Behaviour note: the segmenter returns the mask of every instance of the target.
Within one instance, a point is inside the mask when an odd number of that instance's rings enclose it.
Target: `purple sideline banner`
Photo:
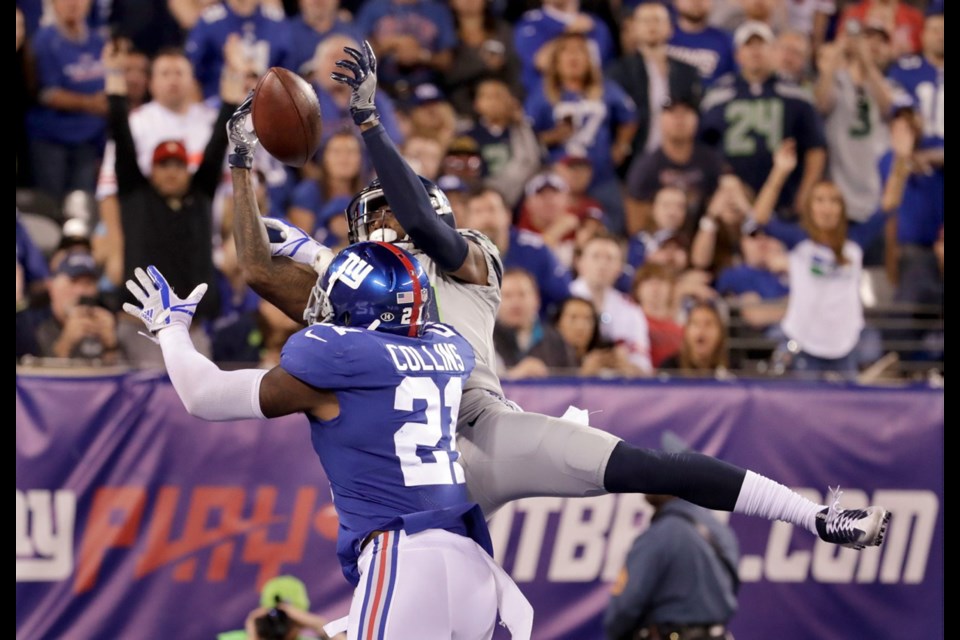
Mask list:
[[[217,633],[238,628],[258,600],[259,586],[274,575],[292,573],[307,582],[313,611],[332,619],[347,613],[351,593],[335,558],[336,521],[326,479],[312,448],[305,418],[211,423],[188,416],[165,376],[142,373],[91,378],[17,377],[16,637],[21,640],[127,638],[214,638]],[[869,388],[778,382],[555,382],[508,385],[507,394],[525,408],[560,416],[570,404],[590,410],[592,423],[641,446],[658,447],[661,433],[670,428],[696,449],[769,476],[822,502],[828,485],[843,487],[845,507],[882,503],[895,513],[883,548],[858,552],[820,543],[813,535],[785,524],[731,515],[742,549],[740,609],[731,626],[738,640],[761,638],[795,639],[944,637],[944,395],[942,390]],[[640,496],[623,495],[584,499],[543,498],[519,501],[502,509],[491,526],[498,558],[535,606],[534,638],[602,638],[602,617],[611,584],[635,535],[645,528],[651,511]]]

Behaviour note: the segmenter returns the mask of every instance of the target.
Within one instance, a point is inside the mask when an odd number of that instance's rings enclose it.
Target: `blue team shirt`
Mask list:
[[[668,230],[659,230],[654,232],[642,231],[636,233],[628,238],[626,263],[637,270],[645,264],[648,254],[651,254],[659,248],[663,242],[674,235],[674,231]]]
[[[944,123],[945,119],[943,69],[938,69],[922,56],[910,55],[898,60],[888,73],[888,78],[895,90],[895,101],[898,105],[909,104],[921,114],[923,122],[923,137],[921,141],[921,149],[944,147]]]
[[[759,192],[772,168],[773,153],[784,139],[794,138],[800,162],[783,187],[777,207],[791,207],[802,177],[804,155],[809,149],[825,147],[825,140],[822,122],[813,106],[808,93],[796,85],[772,77],[761,85],[753,87],[740,75],[728,75],[718,82],[703,99],[700,132],[703,142],[718,149],[738,177],[749,185],[755,192]]]
[[[883,211],[879,210],[863,223],[849,227],[847,239],[858,245],[862,249],[866,249],[883,233],[887,217]],[[811,236],[798,224],[785,222],[772,218],[763,228],[766,233],[784,243],[790,251]]]
[[[556,162],[566,154],[587,156],[593,167],[592,187],[616,176],[611,154],[614,130],[618,125],[636,122],[636,108],[632,100],[619,85],[610,80],[604,80],[601,100],[589,99],[577,93],[563,91],[557,104],[552,104],[544,93],[542,83],[529,96],[525,109],[532,120],[533,128],[538,133],[552,129],[565,118],[572,118],[574,133],[565,144],[548,149],[550,162]]]
[[[350,202],[352,196],[339,196],[325,200],[322,194],[320,185],[317,180],[307,178],[298,183],[292,193],[290,205],[305,209],[313,213],[315,217],[315,227],[310,231],[315,239],[330,247],[336,246],[341,239],[330,233],[326,227],[327,223],[333,216],[342,215]]]
[[[304,73],[305,69],[301,69],[313,58],[319,43],[330,35],[338,34],[347,36],[358,42],[362,42],[363,38],[360,32],[353,23],[343,21],[337,18],[329,30],[322,32],[318,32],[304,22],[302,17],[298,16],[289,20],[290,39],[282,66],[299,73]]]
[[[533,275],[539,287],[541,299],[541,316],[545,315],[552,308],[570,296],[571,273],[556,257],[539,234],[511,227],[509,234],[509,246],[502,259],[504,269],[511,268],[521,268]]]
[[[536,9],[525,12],[514,29],[514,45],[522,64],[521,75],[522,84],[526,87],[535,87],[540,83],[541,75],[534,66],[534,57],[542,46],[565,32],[567,23],[549,10]],[[593,28],[585,35],[597,50],[595,50],[602,67],[614,58],[616,51],[611,33],[605,23],[597,15],[589,14],[593,21]]]
[[[457,34],[452,14],[446,4],[432,0],[419,0],[415,2],[399,4],[389,0],[367,0],[356,14],[356,26],[366,37],[376,39],[402,35],[414,37],[421,46],[433,53],[454,49],[457,44]],[[412,69],[402,69],[389,57],[384,57],[379,63],[378,74],[388,86],[402,80],[408,81],[411,85],[438,80],[433,70],[423,67]]]
[[[282,350],[280,366],[291,375],[316,388],[334,391],[340,404],[340,416],[330,421],[321,421],[309,415],[312,442],[329,480],[339,520],[337,550],[344,574],[353,585],[359,582],[357,563],[363,539],[374,530],[405,530],[409,534],[436,527],[471,536],[489,550],[489,537],[478,507],[469,500],[455,445],[456,427],[462,385],[475,366],[474,351],[463,337],[447,325],[429,324],[420,339],[361,329],[352,329],[317,323],[292,335]]]
[[[234,13],[226,3],[219,3],[206,9],[187,37],[185,51],[194,68],[196,78],[200,82],[205,98],[219,94],[220,72],[224,63],[223,48],[229,35],[235,33],[242,37],[247,55],[251,57],[260,74],[273,66],[280,66],[288,55],[287,51],[290,41],[290,30],[282,12],[267,6],[260,6],[250,16],[244,17]]]
[[[723,296],[732,295],[740,295],[751,292],[758,294],[762,300],[774,300],[782,298],[789,294],[789,290],[787,274],[777,274],[764,269],[743,265],[739,265],[723,269],[718,276],[714,285],[714,289]]]
[[[930,174],[912,173],[908,178],[897,218],[897,239],[900,244],[914,244],[931,248],[939,236],[939,229],[944,225],[945,193],[945,182],[943,169],[937,169]],[[893,154],[889,152],[881,160],[879,164],[882,182],[886,183],[892,169],[893,161]]]
[[[349,105],[340,108],[332,97],[318,85],[314,83],[313,86],[317,94],[322,122],[322,135],[323,145],[335,133],[344,129],[353,131],[355,126],[349,111]],[[403,145],[404,136],[400,130],[393,101],[384,91],[378,91],[375,97],[375,104],[380,117],[380,121],[389,137],[399,146]],[[362,147],[365,159],[365,164],[368,168],[370,164],[366,154],[366,148]]]
[[[77,93],[91,95],[104,91],[104,69],[100,59],[105,42],[94,30],[89,30],[85,39],[79,42],[64,37],[55,26],[47,26],[38,30],[31,44],[33,49],[36,65],[38,89],[40,93],[48,89],[57,88]],[[106,120],[102,117],[77,111],[63,111],[37,105],[28,112],[26,124],[29,137],[61,144],[102,143],[105,135]]]
[[[675,22],[673,34],[668,43],[668,52],[670,56],[693,66],[699,71],[705,90],[726,73],[733,73],[737,70],[734,54],[734,47],[731,34],[715,27],[708,27],[700,33],[683,32]]]

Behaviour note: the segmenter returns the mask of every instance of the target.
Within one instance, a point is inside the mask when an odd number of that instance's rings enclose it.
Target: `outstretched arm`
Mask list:
[[[227,126],[233,149],[229,157],[233,187],[233,214],[234,236],[239,264],[246,283],[259,295],[297,322],[302,322],[303,314],[318,273],[310,266],[298,263],[286,257],[274,258],[257,202],[250,171],[258,141],[254,133],[246,129],[247,118],[250,112],[253,95],[252,91],[234,114]],[[313,242],[313,247],[319,247],[319,243]]]
[[[201,284],[184,300],[179,299],[156,268],[149,266],[146,272],[139,268],[135,270],[137,281],[127,280],[127,287],[142,306],[125,303],[124,310],[142,320],[155,341],[160,343],[168,376],[189,414],[211,421],[276,417],[302,411],[313,411],[331,400],[332,394],[309,387],[278,367],[269,371],[258,369],[224,371],[196,350],[189,333],[193,312],[206,290],[206,284]]]
[[[272,257],[266,229],[261,218],[249,170],[233,167],[231,171],[233,183],[234,217],[234,236],[239,264],[245,281],[256,293],[281,310],[294,321],[301,323],[310,293],[317,279],[317,272],[308,266],[284,257]]]
[[[753,205],[753,218],[759,225],[765,225],[771,220],[782,189],[787,180],[796,167],[797,163],[796,142],[792,139],[785,139],[775,152],[772,169],[756,198]]]
[[[481,249],[445,223],[433,208],[426,190],[419,178],[402,156],[382,126],[378,122],[372,125],[362,125],[363,137],[393,213],[415,245],[422,250],[443,270],[464,281],[477,284],[487,284],[487,263]]]
[[[432,259],[441,269],[464,281],[479,284],[486,284],[488,275],[486,260],[480,248],[467,240],[441,220],[434,210],[425,188],[417,175],[404,159],[379,122],[379,115],[375,107],[376,84],[376,58],[369,43],[364,41],[362,52],[347,46],[344,50],[351,58],[338,61],[337,66],[353,75],[337,72],[332,75],[333,79],[351,87],[350,110],[355,123],[360,127],[373,164],[394,215],[412,241]]]
[[[141,171],[137,159],[137,151],[129,124],[129,110],[127,102],[127,85],[123,70],[127,54],[112,42],[105,45],[102,55],[102,61],[106,71],[105,89],[108,100],[108,129],[114,140],[116,157],[115,168],[118,192],[126,194],[148,184],[148,180]]]

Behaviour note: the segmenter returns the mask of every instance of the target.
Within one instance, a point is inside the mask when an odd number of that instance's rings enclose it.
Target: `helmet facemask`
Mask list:
[[[369,241],[394,242],[398,240],[398,234],[386,224],[386,210],[389,210],[389,205],[381,188],[374,188],[361,192],[348,208],[346,212],[348,223],[350,243]]]
[[[303,314],[303,320],[308,326],[313,324],[322,323],[328,323],[332,321],[334,317],[334,310],[327,291],[323,287],[322,283],[323,277],[319,276],[311,292]],[[330,287],[335,282],[335,278],[331,278]]]
[[[349,240],[351,244],[362,241],[372,241],[413,244],[406,232],[401,238],[395,230],[391,229],[385,224],[383,207],[390,207],[379,181],[375,179],[370,185],[355,196],[345,212],[349,230]],[[427,192],[432,209],[451,227],[456,228],[452,208],[445,194],[433,183],[421,177]]]

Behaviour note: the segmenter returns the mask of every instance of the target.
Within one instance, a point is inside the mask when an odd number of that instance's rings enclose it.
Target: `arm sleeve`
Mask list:
[[[375,100],[375,104],[380,116],[381,123],[390,139],[396,144],[402,145],[405,138],[398,122],[397,118],[396,107],[392,99],[386,94],[378,94]]]
[[[223,165],[228,143],[227,123],[238,105],[224,104],[221,107],[210,138],[205,149],[202,161],[192,179],[192,186],[213,198],[214,195],[223,175]]]
[[[110,95],[108,99],[109,103],[109,127],[115,144],[115,166],[117,189],[120,194],[129,193],[147,182],[139,167],[136,148],[129,125],[127,102],[125,96]]]
[[[882,210],[878,210],[862,224],[851,227],[849,231],[849,239],[857,244],[865,250],[883,233],[888,218],[888,214]]]
[[[402,157],[380,124],[363,132],[363,136],[377,174],[381,181],[385,195],[397,219],[414,243],[422,250],[443,270],[449,272],[458,270],[467,258],[469,248],[466,240],[454,229],[441,220],[432,206],[425,188],[417,175]]]
[[[265,418],[260,406],[259,394],[261,382],[267,370],[247,369],[232,371],[223,371],[195,349],[186,326],[174,325],[159,332],[159,338],[168,374],[175,389],[190,414],[211,421],[220,421],[251,418]]]
[[[807,233],[797,224],[783,222],[773,217],[763,228],[766,233],[784,243],[788,249],[791,249],[808,237]]]

